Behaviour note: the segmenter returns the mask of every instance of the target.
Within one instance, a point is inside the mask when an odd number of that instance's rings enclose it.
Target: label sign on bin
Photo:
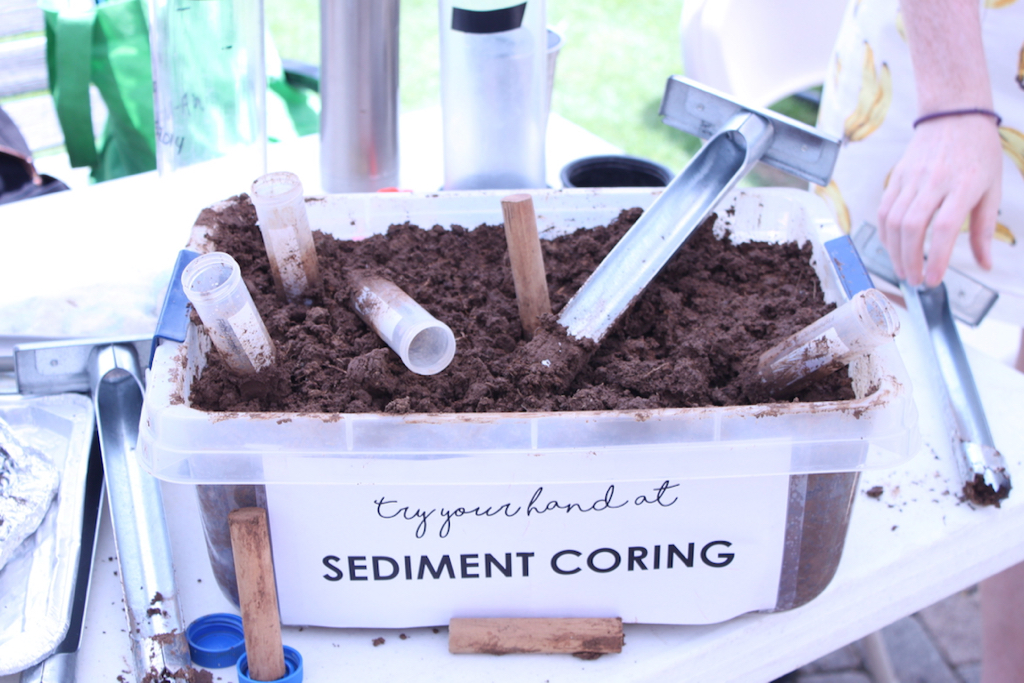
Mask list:
[[[282,621],[288,624],[339,627],[408,627],[446,624],[453,617],[620,617],[627,622],[694,624],[719,622],[747,612],[774,608],[778,597],[790,481],[788,475],[731,478],[540,484],[429,485],[267,485],[267,494]]]

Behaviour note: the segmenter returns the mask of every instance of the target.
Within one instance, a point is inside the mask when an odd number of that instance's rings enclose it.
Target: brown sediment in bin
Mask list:
[[[752,417],[793,412],[855,412],[857,404],[848,374],[842,370],[800,392],[794,402],[771,403],[751,379],[761,352],[830,311],[810,261],[810,246],[717,240],[708,221],[691,237],[592,355],[565,392],[523,392],[545,384],[544,378],[510,362],[526,343],[522,338],[502,226],[481,226],[473,230],[392,226],[387,233],[351,243],[314,233],[325,284],[325,297],[310,307],[278,303],[251,204],[242,196],[217,208],[215,246],[234,255],[277,348],[279,363],[290,376],[290,393],[270,401],[239,401],[240,390],[213,353],[201,377],[191,385],[190,403],[217,418],[279,419],[293,413],[340,420],[348,413],[401,413],[404,421],[503,419],[500,413],[620,410],[644,419],[667,407],[710,412],[721,406],[747,405]],[[794,475],[790,484],[807,490],[799,510],[791,508],[778,610],[790,609],[811,600],[829,583],[839,562],[858,476],[854,473]],[[429,311],[452,327],[459,347],[452,365],[438,376],[414,376],[349,307],[343,268],[369,267],[396,283]],[[641,213],[636,209],[624,212],[611,224],[542,242],[553,309],[558,312]],[[198,486],[214,573],[223,590],[237,604],[229,545],[219,538],[229,510],[242,505],[235,497],[260,496],[262,486]],[[554,316],[544,330],[560,335]]]
[[[503,228],[483,225],[473,229],[393,225],[386,234],[345,242],[319,233],[314,234],[325,285],[324,298],[308,306],[278,302],[252,205],[244,195],[217,206],[213,239],[217,249],[233,254],[278,350],[278,363],[255,380],[235,378],[212,352],[200,377],[192,383],[189,403],[200,410],[236,413],[315,413],[466,414],[626,410],[645,414],[657,409],[771,404],[753,377],[759,353],[830,311],[810,262],[810,245],[743,242],[715,238],[710,219],[690,238],[597,348],[575,342],[551,315],[529,345],[522,336]],[[456,333],[456,359],[444,372],[426,377],[410,373],[395,354],[351,311],[344,269],[366,268],[394,282]],[[641,213],[632,208],[611,223],[542,242],[552,308],[558,312]],[[842,370],[812,385],[796,397],[803,404],[854,399],[850,378]]]
[[[806,475],[806,494],[798,565],[795,569],[796,574],[794,602],[781,608],[794,608],[805,604],[820,594],[828,585],[836,572],[843,551],[854,495],[859,477],[859,472],[844,472]]]

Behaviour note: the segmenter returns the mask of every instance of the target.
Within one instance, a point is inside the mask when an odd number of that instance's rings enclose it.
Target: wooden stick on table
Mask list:
[[[449,625],[449,652],[456,654],[480,653],[491,654],[529,653],[574,654],[582,656],[596,656],[602,654],[621,652],[624,640],[621,618],[452,618]]]
[[[265,509],[252,507],[232,511],[228,517],[239,595],[249,673],[251,679],[261,681],[275,681],[286,675],[279,611],[270,545],[267,514]]]
[[[527,340],[531,339],[539,324],[541,314],[551,313],[551,308],[532,198],[529,194],[513,194],[502,199],[505,233],[509,251],[519,312],[524,333]]]

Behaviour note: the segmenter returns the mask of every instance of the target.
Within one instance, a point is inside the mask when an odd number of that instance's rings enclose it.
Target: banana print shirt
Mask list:
[[[887,176],[900,158],[911,136],[913,122],[918,116],[915,83],[898,0],[853,0],[848,6],[825,81],[817,127],[844,140],[830,186],[813,188],[832,208],[845,232],[867,223],[877,226],[877,211]],[[981,23],[996,112],[1003,118],[999,130],[1003,145],[1002,202],[992,250],[993,270],[985,271],[974,261],[965,227],[956,245],[949,265],[999,292],[999,299],[989,315],[1024,326],[1024,206],[1024,0],[981,0]]]

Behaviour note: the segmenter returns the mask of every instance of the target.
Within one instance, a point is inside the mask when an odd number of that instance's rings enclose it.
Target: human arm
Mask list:
[[[957,236],[966,219],[970,219],[970,241],[975,258],[983,268],[991,268],[991,242],[1001,195],[1001,146],[995,119],[982,113],[937,118],[921,123],[915,130],[905,151],[891,173],[879,207],[879,229],[898,275],[912,285],[936,286],[942,280]],[[918,117],[937,112],[966,109],[992,109],[992,94],[982,42],[978,0],[901,0],[901,5],[914,72],[918,101]],[[923,259],[930,226],[927,264]]]

